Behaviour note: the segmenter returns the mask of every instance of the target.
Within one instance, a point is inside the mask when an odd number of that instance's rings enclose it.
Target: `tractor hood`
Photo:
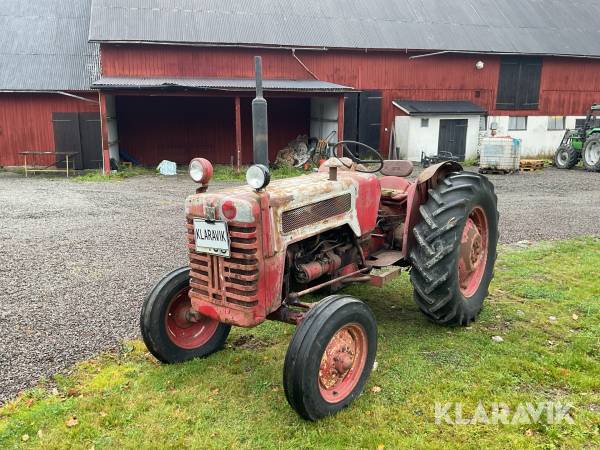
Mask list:
[[[358,237],[374,228],[379,203],[380,191],[379,183],[376,176],[350,171],[339,171],[337,181],[330,181],[327,173],[317,173],[274,181],[263,191],[257,192],[248,186],[233,187],[213,192],[190,195],[186,201],[186,216],[241,222],[252,222],[261,221],[261,204],[268,207],[272,230],[275,236],[282,234],[285,241],[291,241],[321,232],[326,227],[339,226],[340,222],[348,223]]]

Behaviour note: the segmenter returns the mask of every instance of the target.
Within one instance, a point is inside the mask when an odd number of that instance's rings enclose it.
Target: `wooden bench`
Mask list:
[[[78,152],[65,152],[43,151],[37,151],[30,150],[17,153],[23,156],[24,160],[24,164],[23,165],[26,177],[28,177],[28,173],[43,172],[55,172],[66,173],[66,177],[69,178],[69,169],[74,170],[74,156],[78,155]],[[55,156],[55,164],[41,168],[34,165],[35,159],[37,155],[51,155]],[[60,168],[55,165],[65,161],[65,168]],[[29,155],[31,165],[28,165],[28,157]],[[59,156],[65,157],[57,161]],[[71,168],[68,166],[71,162]]]

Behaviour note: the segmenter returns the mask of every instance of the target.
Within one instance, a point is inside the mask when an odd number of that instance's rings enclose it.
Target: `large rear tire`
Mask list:
[[[449,325],[467,325],[477,317],[488,294],[488,288],[493,275],[498,237],[498,221],[497,200],[493,186],[485,176],[469,172],[457,172],[449,175],[435,189],[430,189],[428,201],[419,208],[423,221],[413,228],[415,243],[409,254],[412,263],[411,278],[414,289],[414,298],[421,311],[435,323]]]
[[[572,169],[577,163],[580,157],[580,153],[571,146],[563,145],[558,148],[555,154],[554,159],[554,163],[557,168],[562,169]]]
[[[286,398],[291,407],[302,417],[313,421],[336,413],[350,404],[363,390],[374,364],[377,347],[377,325],[374,317],[367,305],[352,296],[333,295],[324,299],[310,310],[296,330],[288,349],[284,363],[283,380]]]
[[[582,158],[583,164],[585,169],[589,171],[598,172],[600,171],[600,134],[595,133],[591,135],[586,142],[582,151]]]
[[[166,363],[176,363],[210,355],[222,347],[229,333],[231,327],[208,317],[191,315],[191,302],[188,295],[189,289],[189,267],[183,267],[166,275],[153,289],[147,297],[141,310],[140,321],[141,334],[148,349],[159,361]]]

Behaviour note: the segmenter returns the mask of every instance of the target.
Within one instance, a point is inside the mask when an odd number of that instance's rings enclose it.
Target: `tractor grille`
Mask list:
[[[282,231],[286,233],[340,214],[350,211],[351,207],[351,193],[342,195],[325,200],[319,202],[283,212],[282,217]]]
[[[231,244],[231,254],[230,258],[200,253],[195,251],[193,218],[188,218],[187,224],[190,267],[190,284],[191,288],[190,295],[218,305],[232,304],[244,307],[252,307],[258,304],[258,290],[259,270],[257,229],[255,224],[232,222],[228,223],[228,228]]]

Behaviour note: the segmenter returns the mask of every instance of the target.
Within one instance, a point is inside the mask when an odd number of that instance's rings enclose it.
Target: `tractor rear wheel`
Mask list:
[[[189,296],[189,267],[183,267],[168,274],[156,285],[147,297],[142,308],[140,319],[141,334],[148,349],[159,361],[166,363],[177,363],[200,357],[204,357],[220,349],[223,345],[229,333],[231,327],[206,316],[198,315],[193,313]]]
[[[423,220],[413,228],[415,242],[410,252],[412,265],[411,276],[415,301],[424,314],[434,322],[447,325],[467,325],[477,317],[488,294],[488,287],[492,278],[498,238],[498,224],[497,197],[492,184],[483,175],[467,172],[457,172],[449,175],[435,188],[429,190],[429,200],[419,208]]]
[[[296,330],[288,349],[284,363],[283,380],[285,394],[288,402],[299,415],[308,420],[315,420],[336,413],[350,404],[363,390],[374,364],[377,346],[377,326],[374,316],[367,305],[352,296],[333,295],[326,298],[310,309]]]
[[[599,172],[600,170],[600,134],[593,134],[587,140],[582,151],[582,158],[583,164],[586,170],[590,171]]]
[[[576,165],[579,160],[580,156],[579,152],[572,147],[567,145],[563,145],[558,148],[555,154],[554,159],[554,163],[557,168],[562,169],[572,169]]]

